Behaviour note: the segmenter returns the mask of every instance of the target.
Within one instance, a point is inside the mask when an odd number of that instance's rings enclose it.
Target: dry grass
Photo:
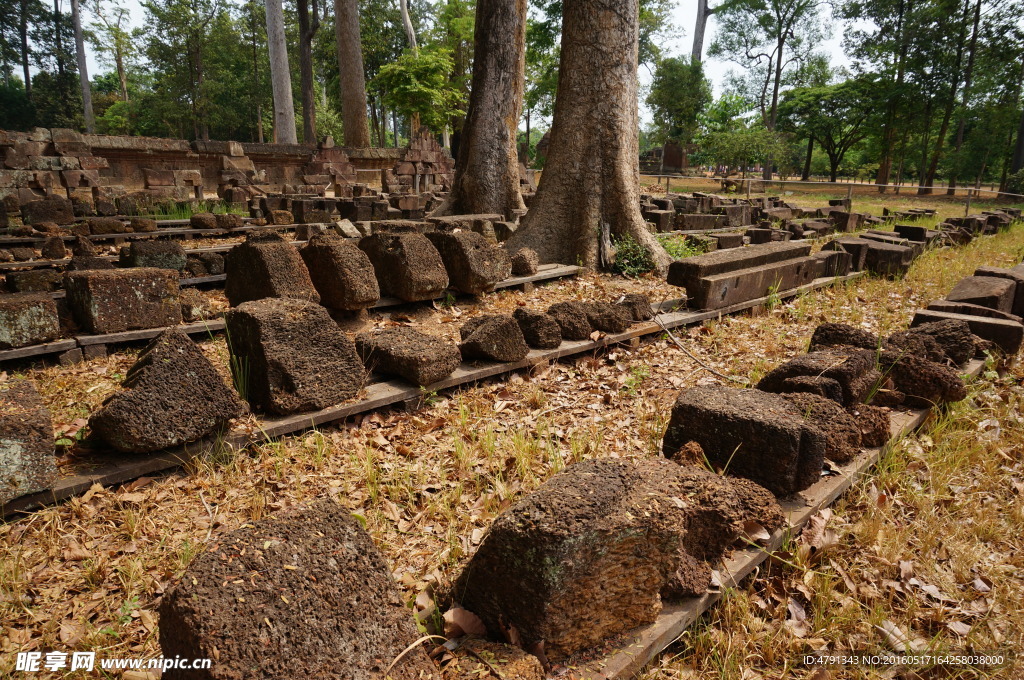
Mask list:
[[[593,457],[642,457],[657,455],[669,408],[680,387],[718,381],[661,338],[634,349],[620,348],[428,398],[428,407],[414,414],[380,411],[341,425],[242,451],[213,450],[190,470],[113,489],[100,489],[0,527],[0,677],[12,671],[15,650],[93,650],[105,656],[158,654],[155,611],[161,595],[211,539],[274,511],[330,494],[363,518],[408,599],[450,577],[500,512],[570,463]],[[830,526],[839,537],[817,560],[789,559],[796,566],[774,570],[736,591],[689,633],[649,678],[807,677],[797,656],[819,638],[833,650],[880,641],[875,627],[885,621],[956,650],[966,643],[945,623],[956,620],[972,626],[967,638],[979,645],[1019,645],[1024,624],[1020,570],[1020,421],[1015,380],[985,379],[972,396],[978,407],[955,407],[928,439],[910,441],[887,458],[873,484],[866,483],[839,504]],[[760,316],[730,317],[679,334],[695,354],[722,373],[751,378],[804,349],[813,326],[825,320],[842,320],[885,332],[906,326],[911,310],[940,295],[979,264],[1004,265],[1018,261],[1024,225],[960,249],[927,252],[903,281],[868,279],[802,296]],[[678,293],[658,281],[586,276],[524,294],[505,290],[478,302],[427,310],[400,321],[394,311],[374,323],[411,323],[439,330],[480,311],[508,311],[520,304],[542,307],[565,297],[609,298],[625,288],[647,290],[657,299]],[[63,423],[84,416],[112,389],[133,358],[129,352],[84,364],[75,380],[55,368],[30,371]],[[900,577],[899,562],[912,562],[914,577],[954,602],[934,598]],[[797,637],[785,617],[794,600],[807,612],[806,632]],[[224,371],[223,341],[211,340],[203,348]],[[982,597],[969,590],[976,577],[993,585]],[[833,677],[876,677],[848,668]],[[993,417],[1001,423],[1001,437],[988,441],[992,426]],[[981,612],[978,598],[992,602]]]

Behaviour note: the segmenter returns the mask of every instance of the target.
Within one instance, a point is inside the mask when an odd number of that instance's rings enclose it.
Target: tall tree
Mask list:
[[[738,0],[726,3],[719,7],[719,27],[710,50],[710,55],[728,58],[749,70],[764,126],[769,131],[775,131],[779,98],[786,72],[809,58],[824,35],[818,16],[819,0]],[[767,162],[764,177],[771,179],[771,164]]]
[[[361,37],[358,0],[335,0],[335,25],[341,104],[344,126],[345,146],[362,148],[371,147],[367,117],[367,100]]]
[[[665,271],[671,259],[646,227],[639,208],[637,68],[638,64],[639,14],[638,0],[564,0],[563,12],[560,71],[548,156],[536,197],[522,224],[508,242],[508,248],[532,247],[544,262],[580,262],[589,267],[610,266],[614,260],[613,241],[632,240],[646,250],[655,269]]]
[[[84,121],[87,133],[95,134],[95,118],[92,101],[91,88],[88,73],[79,4],[79,0],[71,0],[72,12],[72,19],[76,49],[77,63],[82,96]]]
[[[519,187],[519,165],[516,147],[517,128],[523,100],[525,64],[526,0],[477,0],[472,85],[467,114],[460,141],[456,171],[451,192],[436,214],[500,214],[512,220],[515,211],[525,208]]]
[[[276,142],[284,144],[296,144],[297,140],[290,72],[285,34],[282,0],[265,0],[268,43],[272,86],[274,103],[274,114]]]
[[[315,97],[312,53],[312,41],[319,29],[320,19],[316,0],[312,0],[312,21],[310,17],[310,0],[296,0],[299,28],[300,83],[303,117],[303,142],[307,144],[317,144],[316,126]]]
[[[127,29],[130,14],[128,9],[114,2],[109,12],[104,7],[103,0],[96,0],[92,10],[98,21],[91,25],[90,42],[99,59],[106,59],[106,64],[102,60],[100,64],[109,66],[112,62],[118,77],[120,94],[122,101],[129,101],[127,68],[129,62],[135,53],[135,39]]]
[[[664,141],[670,140],[685,144],[690,142],[695,134],[698,118],[712,101],[711,84],[704,75],[702,64],[698,61],[688,61],[684,58],[670,57],[658,61],[646,101],[652,112],[655,124]]]

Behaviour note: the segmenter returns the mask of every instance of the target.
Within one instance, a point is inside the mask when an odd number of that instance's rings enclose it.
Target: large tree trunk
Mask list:
[[[268,45],[274,105],[275,135],[277,143],[288,144],[297,144],[297,139],[291,83],[283,16],[282,0],[265,0]]]
[[[79,0],[71,0],[73,25],[76,49],[77,64],[82,94],[84,120],[87,134],[95,134],[95,120],[91,95],[91,87],[89,79],[79,8]]]
[[[524,91],[526,13],[527,0],[477,0],[475,26],[475,44],[471,93],[466,119],[462,132],[452,189],[446,201],[435,211],[435,215],[456,214],[502,214],[508,219],[514,219],[514,211],[526,208],[519,189],[519,168],[516,139]]]
[[[590,267],[609,265],[613,255],[607,251],[607,238],[629,238],[643,246],[650,254],[658,272],[665,271],[671,259],[646,227],[639,206],[637,65],[638,51],[638,0],[565,0],[558,86],[548,154],[537,195],[519,230],[509,239],[508,248],[530,247],[537,252],[542,262],[577,263]]]
[[[335,0],[335,24],[344,133],[344,145],[350,147],[366,148],[371,146],[367,114],[367,99],[360,33],[358,0]]]
[[[300,38],[299,51],[300,67],[301,96],[303,115],[303,142],[308,145],[315,145],[317,141],[316,124],[315,99],[311,43],[319,28],[320,23],[316,0],[312,4],[312,22],[310,21],[309,4],[308,0],[297,0],[297,9]]]
[[[1014,150],[1010,173],[1015,174],[1024,168],[1024,113],[1022,113],[1021,119],[1018,127],[1016,143]]]

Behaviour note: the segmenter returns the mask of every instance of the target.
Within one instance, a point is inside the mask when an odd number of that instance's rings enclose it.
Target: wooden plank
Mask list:
[[[77,347],[77,342],[73,339],[66,339],[58,341],[26,347],[0,351],[0,362],[22,358],[47,354],[66,351]]]
[[[496,284],[495,290],[522,285],[526,283],[549,280],[577,275],[583,268],[573,265],[548,264],[539,266],[537,274],[510,278]],[[372,308],[376,309],[411,304],[416,304],[393,297],[382,297]],[[447,289],[446,294],[459,295],[459,291],[452,289]],[[434,299],[443,299],[443,295]]]
[[[154,338],[161,333],[171,328],[175,328],[190,335],[224,330],[225,322],[221,319],[209,320],[174,326],[135,330],[115,333],[94,335],[82,335],[74,337],[78,345],[83,346],[124,342]]]
[[[230,433],[223,439],[228,445],[240,447],[291,434],[434,392],[472,383],[493,376],[517,371],[564,357],[597,350],[645,335],[660,333],[662,329],[692,324],[721,316],[727,310],[715,310],[708,312],[665,312],[658,315],[661,323],[649,322],[636,324],[625,332],[585,341],[564,341],[559,348],[548,350],[531,350],[524,360],[508,363],[482,362],[465,363],[443,380],[422,388],[397,379],[377,382],[369,384],[363,399],[313,412],[263,420],[255,438],[243,433]],[[124,455],[119,465],[97,472],[81,472],[72,477],[77,481],[65,483],[62,479],[50,490],[16,499],[2,509],[3,516],[60,501],[89,488],[92,483],[111,484],[123,483],[139,476],[173,468],[178,464],[156,469],[153,462],[161,460],[158,455],[143,457]],[[140,333],[151,333],[153,337],[164,329],[150,329],[102,336],[81,336],[79,344],[102,344],[124,340],[125,335],[132,335],[131,339],[145,339]],[[837,281],[856,278],[860,273],[848,277],[819,279],[798,289],[781,294],[784,298],[804,291],[831,285]],[[222,320],[188,324],[195,333],[215,330],[214,325]],[[763,304],[768,298],[748,302],[746,307],[735,305],[729,309],[736,311]],[[659,306],[670,310],[679,300],[665,301]],[[191,444],[193,449],[203,447],[204,441]],[[178,456],[182,450],[168,451],[169,456]],[[116,454],[110,454],[109,460],[117,459]]]
[[[777,530],[763,547],[735,550],[717,570],[722,587],[735,587],[776,550],[780,548],[785,537],[799,532],[814,515],[834,502],[872,469],[885,451],[924,423],[930,414],[928,409],[893,412],[890,419],[891,439],[884,447],[867,449],[847,464],[838,468],[837,475],[824,477],[799,495],[799,499],[779,502],[787,516],[787,526]],[[684,631],[721,598],[721,590],[709,591],[702,596],[675,603],[666,604],[655,623],[636,629],[617,649],[601,659],[584,664],[568,676],[575,680],[627,680],[635,677],[659,654],[682,635]],[[980,375],[984,361],[972,360],[963,371],[970,376]]]

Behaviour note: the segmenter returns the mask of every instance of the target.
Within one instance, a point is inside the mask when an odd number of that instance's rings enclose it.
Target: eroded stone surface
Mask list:
[[[462,361],[458,346],[441,338],[427,335],[407,327],[399,327],[376,332],[363,333],[356,337],[357,350],[369,370],[396,375],[422,386],[430,385],[448,376],[458,368]]]
[[[159,335],[148,345],[128,372],[120,390],[107,399],[99,410],[90,417],[89,425],[94,434],[121,451],[139,453],[154,451],[198,440],[225,426],[230,419],[237,417],[246,410],[233,389],[229,387],[200,349],[186,334],[178,330],[168,330]]]
[[[209,671],[164,671],[164,680],[240,680],[244,678],[321,678],[329,680],[380,680],[389,664],[419,637],[409,610],[405,608],[387,565],[370,538],[346,509],[330,499],[282,512],[217,538],[208,551],[194,560],[178,583],[165,594],[160,605],[160,643],[164,657],[216,658]],[[423,648],[414,648],[389,674],[396,680],[409,680],[438,677]]]
[[[133,268],[127,269],[70,271],[64,274],[64,286],[67,292],[67,298],[76,322],[88,332],[96,334],[116,333],[135,329],[154,328],[177,325],[181,322],[178,273],[166,269]]]
[[[481,617],[492,633],[499,634],[502,625],[514,625],[527,645],[543,639],[548,660],[556,661],[634,627],[654,620],[661,608],[661,593],[676,583],[691,589],[706,589],[711,572],[695,563],[716,560],[739,535],[745,520],[756,519],[770,529],[781,525],[783,515],[769,493],[750,483],[728,479],[695,467],[683,466],[661,458],[633,461],[602,459],[573,464],[500,516],[456,581],[450,596]],[[704,572],[704,578],[677,579],[677,570]]]
[[[427,234],[426,238],[434,245],[440,255],[452,286],[465,293],[476,295],[493,290],[496,285],[510,276],[512,269],[511,258],[505,249],[478,233],[465,231],[453,232],[436,231]]]
[[[32,383],[25,380],[13,380],[0,383],[0,505],[21,496],[48,489],[57,478],[52,423],[50,414]]]
[[[300,252],[323,305],[338,310],[357,310],[373,306],[380,299],[380,290],[373,266],[366,254],[352,242],[337,235],[324,233],[313,236]]]
[[[382,295],[394,296],[409,302],[436,298],[442,294],[449,284],[449,277],[440,255],[435,247],[424,235],[417,233],[377,233],[359,240],[359,248],[365,251],[374,268]]]
[[[340,330],[325,308],[315,304],[288,298],[266,298],[245,303],[225,314],[235,383],[244,389],[244,396],[256,410],[282,415],[322,409],[342,402],[356,395],[365,381],[365,372],[351,340]]]
[[[44,293],[18,293],[12,294],[0,295],[0,350],[10,349],[49,342],[59,337],[60,331],[57,308],[52,297]]]
[[[279,235],[273,232],[249,232],[245,242],[233,247],[227,256],[225,293],[232,306],[237,306],[245,302],[265,298],[291,298],[304,301],[319,302],[320,297],[314,286],[304,263],[297,250]]]
[[[698,442],[709,462],[733,475],[749,478],[780,496],[788,496],[808,487],[819,478],[826,449],[826,438],[821,430],[804,419],[799,409],[781,396],[761,391],[714,386],[690,388],[681,392],[674,405],[663,443],[663,453],[674,452],[690,441]]]
[[[786,362],[769,373],[758,383],[757,388],[769,392],[782,392],[793,391],[782,384],[788,379],[799,377],[822,377],[834,380],[840,385],[844,406],[850,406],[864,401],[882,378],[876,367],[876,352],[869,350],[836,347],[831,349],[818,351],[799,356]]]
[[[459,347],[463,359],[478,359],[503,362],[515,362],[525,358],[529,350],[523,332],[515,319],[508,315],[484,315],[466,322],[460,330],[462,342]]]
[[[529,346],[538,349],[553,349],[558,347],[562,341],[561,328],[555,318],[545,313],[521,307],[515,310],[513,316],[518,323],[526,341]]]

